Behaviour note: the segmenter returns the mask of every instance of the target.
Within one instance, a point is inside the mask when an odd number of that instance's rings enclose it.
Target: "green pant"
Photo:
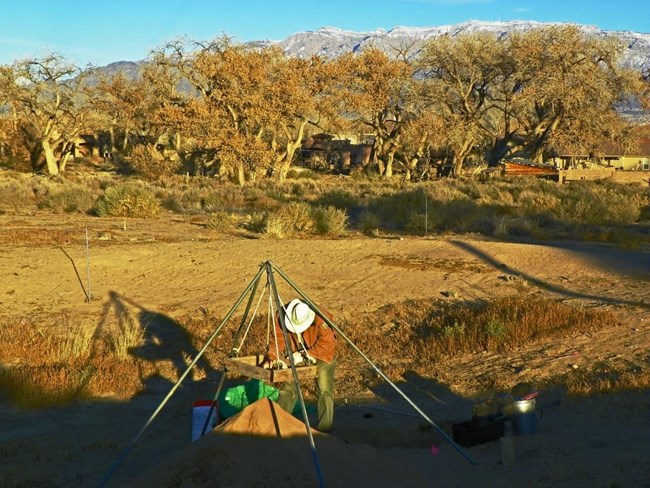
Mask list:
[[[317,429],[322,432],[328,432],[332,430],[334,411],[334,405],[335,359],[329,364],[325,362],[317,359],[316,362],[318,369],[316,380],[317,393],[318,397],[317,403],[318,421]],[[298,397],[294,381],[283,383],[283,385],[280,389],[279,396],[277,403],[287,412],[292,413],[295,407]]]

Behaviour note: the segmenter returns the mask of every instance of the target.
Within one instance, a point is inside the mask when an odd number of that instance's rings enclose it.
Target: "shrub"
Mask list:
[[[613,230],[608,233],[609,241],[624,249],[636,249],[640,248],[642,244],[650,242],[650,237],[634,230],[622,229],[616,229],[618,230]]]
[[[33,206],[34,195],[28,185],[22,183],[19,180],[12,179],[0,181],[0,213],[21,211]]]
[[[360,214],[359,221],[360,228],[363,233],[367,235],[378,235],[380,228],[380,221],[379,217],[369,211],[365,211]]]
[[[321,178],[318,174],[306,168],[292,168],[287,172],[286,179],[313,179],[315,180]]]
[[[309,234],[316,233],[322,235],[340,235],[344,233],[347,227],[348,219],[346,212],[332,207],[312,207],[304,202],[291,202],[273,213],[267,215],[263,231],[266,236],[279,238],[301,234]]]
[[[235,227],[237,219],[236,215],[226,211],[217,211],[210,214],[210,215],[206,224],[206,228],[217,231],[224,232],[231,230]]]
[[[369,211],[379,216],[384,223],[388,226],[397,229],[404,229],[407,223],[410,222],[412,214],[422,214],[425,209],[425,194],[419,190],[398,192],[392,194],[380,196],[373,200],[368,207]]]
[[[156,180],[163,176],[174,174],[179,169],[179,163],[165,159],[156,159],[145,146],[136,146],[131,153],[128,162],[134,172],[146,179],[151,180]]]
[[[48,209],[57,212],[64,212],[68,213],[79,212],[85,213],[92,209],[95,199],[94,192],[90,189],[84,186],[78,185],[73,185],[57,191],[52,191],[39,202],[38,207],[42,209]]]
[[[281,202],[268,196],[265,191],[259,188],[251,188],[245,187],[243,190],[243,195],[246,206],[261,211],[269,211],[278,209],[281,205]]]
[[[149,188],[140,184],[132,183],[123,183],[107,189],[104,194],[96,203],[94,211],[99,217],[114,216],[144,218],[154,217],[158,215],[160,208],[160,203]]]
[[[276,238],[282,238],[286,237],[292,233],[291,229],[287,229],[287,224],[280,219],[274,214],[270,214],[272,215],[268,215],[264,223],[263,232],[267,237]]]
[[[325,207],[320,207],[320,206],[313,209],[312,213],[316,232],[322,235],[338,236],[345,233],[348,221],[348,217],[345,211],[336,208],[331,206]]]
[[[252,232],[260,233],[264,233],[267,227],[268,215],[264,212],[254,212],[245,214],[244,220],[243,227],[248,230]]]
[[[334,190],[325,193],[317,200],[318,204],[325,206],[332,206],[339,209],[352,209],[359,205],[358,198],[348,190]]]
[[[605,180],[600,181],[578,181],[562,187],[562,203],[554,209],[554,215],[560,220],[567,222],[582,224],[594,224],[598,225],[615,223],[624,224],[636,222],[639,218],[644,204],[647,204],[647,197],[643,196],[638,185],[623,185]]]
[[[300,233],[311,233],[315,228],[311,207],[307,203],[301,202],[291,202],[268,216],[266,224],[265,235],[272,237],[280,237],[291,236]]]

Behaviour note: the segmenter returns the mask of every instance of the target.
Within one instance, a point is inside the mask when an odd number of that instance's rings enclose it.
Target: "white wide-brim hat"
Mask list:
[[[315,317],[315,312],[305,303],[298,299],[293,299],[286,308],[286,312],[284,318],[285,327],[291,332],[296,333],[301,333],[311,326]]]

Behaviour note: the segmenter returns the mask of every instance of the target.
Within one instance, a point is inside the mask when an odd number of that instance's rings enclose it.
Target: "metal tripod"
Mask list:
[[[467,454],[396,385],[353,343],[337,325],[329,319],[301,289],[276,266],[270,261],[265,261],[260,267],[257,273],[222,321],[209,338],[193,360],[130,443],[112,465],[100,483],[99,487],[104,487],[138,441],[196,364],[250,292],[249,298],[239,327],[235,335],[233,346],[228,357],[234,358],[238,356],[241,345],[237,345],[241,340],[244,333],[247,320],[262,274],[266,271],[267,281],[272,299],[279,314],[286,313],[279,296],[274,276],[274,271],[285,280],[301,298],[308,305],[371,366],[373,370],[404,398],[411,407],[461,454],[470,464],[477,464]],[[290,349],[290,342],[282,315],[279,320],[285,341],[286,350],[303,417],[316,471],[319,479],[319,485],[324,488],[324,483],[317,453],[295,364]],[[227,372],[223,371],[210,410],[203,428],[202,435],[206,432],[209,420],[225,381]]]

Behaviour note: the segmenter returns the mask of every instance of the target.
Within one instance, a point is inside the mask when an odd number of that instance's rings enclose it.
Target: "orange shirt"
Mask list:
[[[335,357],[336,336],[331,327],[320,317],[317,314],[313,323],[301,334],[302,340],[309,354],[315,358],[323,361],[327,363],[331,363]],[[277,350],[283,359],[286,355],[284,336],[280,327],[277,315],[276,314],[275,328],[277,339]],[[277,359],[275,337],[271,336],[267,354],[268,359],[273,361]],[[287,331],[291,345],[291,351],[301,350],[297,335],[294,333]],[[329,312],[325,314],[330,318]]]

